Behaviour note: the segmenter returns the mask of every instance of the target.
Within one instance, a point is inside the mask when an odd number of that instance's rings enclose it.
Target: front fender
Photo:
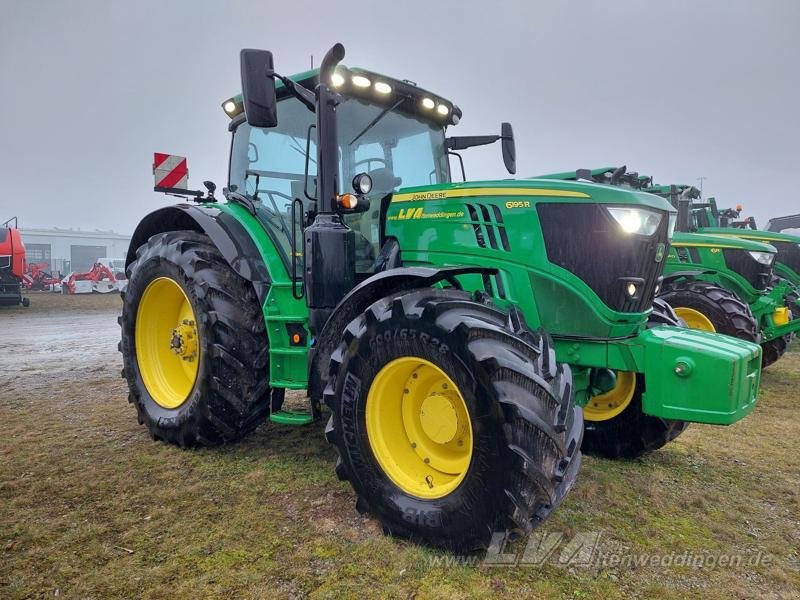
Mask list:
[[[440,268],[418,267],[399,267],[375,274],[355,287],[341,300],[328,319],[310,352],[308,386],[309,395],[313,402],[321,399],[327,377],[327,369],[331,354],[341,341],[344,328],[375,301],[398,291],[429,287],[445,281],[457,288],[462,288],[456,278],[460,275],[477,273],[496,274],[498,269],[475,267],[446,267]]]
[[[234,271],[242,277],[252,283],[260,303],[264,303],[269,288],[270,278],[257,247],[250,236],[234,216],[211,205],[178,204],[159,209],[145,216],[134,231],[126,257],[126,269],[136,257],[137,249],[154,235],[168,231],[187,230],[202,232],[208,236]]]

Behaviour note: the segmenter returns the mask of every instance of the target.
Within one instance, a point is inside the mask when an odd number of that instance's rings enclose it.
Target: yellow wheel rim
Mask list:
[[[425,359],[414,357],[402,357],[389,362],[376,375],[369,390],[366,405],[366,426],[370,447],[384,473],[401,489],[408,494],[423,499],[441,498],[455,490],[465,477],[471,462],[473,443],[471,423],[466,404],[457,386],[443,370]]]
[[[608,420],[620,414],[630,403],[635,393],[636,387],[636,373],[630,372],[617,372],[616,386],[608,392],[591,398],[583,410],[584,418],[589,421],[601,421]]]
[[[686,307],[674,307],[674,311],[680,318],[684,320],[689,328],[712,332],[716,332],[716,329],[712,322],[702,313],[694,309]]]
[[[179,284],[168,277],[158,277],[148,284],[139,303],[135,328],[135,343],[137,363],[146,388],[155,402],[164,408],[175,409],[184,403],[192,391],[198,374],[200,358],[200,343],[195,314],[188,298]]]

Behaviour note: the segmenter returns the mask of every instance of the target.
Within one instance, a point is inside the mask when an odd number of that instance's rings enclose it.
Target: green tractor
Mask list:
[[[654,300],[674,222],[674,209],[662,198],[633,191],[562,181],[507,180],[453,183],[448,155],[469,147],[501,141],[507,170],[516,170],[512,128],[504,123],[500,136],[447,136],[462,111],[449,100],[407,81],[340,65],[345,50],[337,43],[317,69],[288,78],[275,72],[271,53],[259,49],[241,51],[242,93],[223,102],[232,135],[226,202],[217,201],[211,181],[207,193],[168,188],[195,201],[162,208],[146,216],[135,230],[127,258],[128,287],[123,300],[121,351],[132,404],[154,438],[187,447],[237,441],[267,419],[294,425],[322,419],[323,402],[331,414],[324,434],[338,451],[336,474],[355,488],[358,510],[371,512],[389,533],[454,551],[484,548],[498,535],[530,531],[554,510],[573,486],[580,465],[585,412],[590,421],[583,446],[611,456],[632,456],[659,447],[679,434],[689,421],[730,425],[754,410],[760,379],[761,350],[757,344],[679,327],[669,307]],[[308,390],[307,413],[283,411],[284,390]]]
[[[778,284],[785,282],[789,284],[789,291],[786,298],[793,319],[800,319],[800,236],[782,233],[783,229],[800,228],[800,215],[781,217],[771,220],[767,231],[759,230],[753,217],[741,218],[743,207],[739,204],[735,208],[719,209],[713,197],[704,202],[691,202],[689,228],[694,231],[721,236],[729,236],[756,241],[774,246],[778,250],[774,269]]]
[[[739,235],[740,229],[698,229],[693,220],[701,219],[706,205],[690,204],[701,195],[693,186],[655,185],[650,177],[627,171],[625,166],[568,172],[541,176],[570,180],[583,180],[645,191],[666,198],[678,211],[677,229],[668,254],[659,297],[670,304],[681,319],[691,328],[714,331],[760,343],[763,349],[763,366],[770,366],[785,353],[792,335],[800,328],[800,321],[792,322],[790,306],[796,306],[796,291],[788,281],[772,276],[777,249],[766,242],[767,237],[783,235],[766,233],[762,239]]]

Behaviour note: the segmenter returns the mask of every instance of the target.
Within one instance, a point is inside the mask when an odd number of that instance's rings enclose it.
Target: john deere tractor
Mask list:
[[[613,456],[635,455],[660,446],[680,433],[688,421],[727,424],[743,418],[755,405],[760,378],[760,346],[723,336],[680,328],[671,310],[653,302],[676,213],[664,199],[638,192],[575,182],[515,180],[452,183],[448,157],[452,152],[501,140],[506,167],[513,174],[515,161],[512,127],[504,123],[499,136],[447,136],[463,113],[451,101],[410,82],[339,64],[345,51],[338,43],[327,53],[319,69],[288,78],[275,72],[270,51],[241,51],[242,93],[223,102],[232,138],[226,202],[217,201],[211,181],[207,193],[170,189],[196,200],[151,212],[136,228],[127,258],[128,285],[121,318],[124,373],[140,420],[155,438],[186,447],[236,441],[266,420],[298,425],[322,417],[323,401],[330,413],[325,435],[338,451],[336,473],[355,488],[358,509],[373,513],[388,532],[441,547],[463,550],[486,547],[495,532],[526,532],[546,518],[572,487],[580,465],[584,407],[596,428],[586,434],[594,449]],[[309,408],[305,414],[281,410],[286,389],[308,390]]]
[[[789,292],[786,297],[788,306],[791,311],[793,319],[800,319],[800,236],[782,233],[783,228],[800,228],[800,215],[776,218],[770,221],[768,231],[759,230],[754,217],[740,218],[743,208],[740,204],[734,208],[718,209],[715,198],[709,198],[707,202],[693,201],[690,208],[689,228],[697,232],[756,241],[774,246],[777,251],[774,270],[779,283],[784,282],[789,283]]]
[[[763,239],[738,235],[740,229],[698,229],[695,223],[702,206],[695,202],[701,194],[693,186],[655,185],[651,177],[628,171],[625,166],[568,172],[542,176],[571,180],[583,180],[645,191],[666,198],[678,211],[677,227],[665,265],[665,274],[658,297],[669,303],[681,319],[691,328],[714,331],[760,343],[763,349],[763,366],[770,366],[786,352],[790,338],[800,327],[800,321],[791,322],[791,308],[797,301],[793,285],[772,275],[777,249],[765,242],[766,237],[779,234],[766,233]]]

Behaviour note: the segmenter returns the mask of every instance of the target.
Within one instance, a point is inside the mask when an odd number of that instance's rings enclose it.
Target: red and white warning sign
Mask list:
[[[188,170],[186,158],[181,156],[158,153],[154,153],[153,169],[156,188],[188,189]]]

